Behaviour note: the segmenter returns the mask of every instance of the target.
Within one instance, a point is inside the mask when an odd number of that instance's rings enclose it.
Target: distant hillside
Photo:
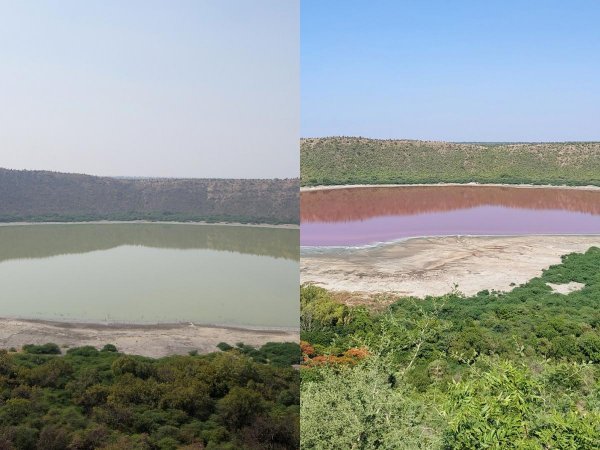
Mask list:
[[[0,169],[0,221],[78,221],[101,220],[165,220],[249,222],[274,224],[299,222],[298,179],[272,180],[207,179],[126,179],[41,171],[27,171]]]
[[[350,137],[330,137],[326,138],[310,138],[301,140],[301,182],[304,186],[342,184],[405,184],[451,182],[507,183],[511,184],[530,183],[535,184],[600,185],[600,143],[456,143],[425,141],[393,140],[379,140]]]

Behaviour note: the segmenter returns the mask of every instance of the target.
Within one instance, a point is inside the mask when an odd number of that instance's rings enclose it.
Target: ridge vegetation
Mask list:
[[[381,140],[358,137],[323,137],[301,139],[301,182],[302,186],[360,184],[382,184],[487,183],[520,184],[582,185],[600,185],[600,142],[518,143],[460,143],[406,140]]]

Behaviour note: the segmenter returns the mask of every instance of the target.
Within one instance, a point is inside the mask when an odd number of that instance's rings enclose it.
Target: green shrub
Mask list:
[[[301,370],[301,392],[302,449],[356,448],[537,449],[600,449],[600,370],[598,364],[600,345],[600,249],[592,246],[586,253],[563,256],[562,263],[549,268],[540,276],[505,293],[483,291],[470,298],[455,294],[440,298],[411,299],[400,298],[384,312],[357,311],[355,307],[335,306],[335,297],[323,288],[301,286],[301,305],[310,308],[301,334],[309,361]],[[546,282],[585,282],[585,289],[560,296],[552,293]],[[344,356],[349,349],[367,346],[367,356],[358,363]],[[330,311],[343,312],[331,321]]]
[[[77,347],[67,350],[67,355],[74,356],[92,357],[98,355],[99,352],[95,347],[91,346],[84,346],[80,347]]]
[[[228,351],[234,348],[230,345],[224,342],[220,342],[222,343],[217,344],[217,347],[222,351]]]
[[[31,344],[23,346],[23,352],[30,354],[61,354],[61,351],[58,345],[54,343],[48,343],[41,345],[35,345]]]
[[[115,353],[119,351],[118,350],[117,347],[113,344],[105,344],[101,350],[103,352],[111,352]]]
[[[98,351],[94,348],[81,347],[73,349],[63,356],[41,354],[0,352],[0,449],[102,449],[106,450],[176,448],[263,448],[294,449],[300,445],[297,428],[299,401],[298,395],[299,375],[293,368],[259,364],[239,351],[194,356],[174,356],[156,359]]]

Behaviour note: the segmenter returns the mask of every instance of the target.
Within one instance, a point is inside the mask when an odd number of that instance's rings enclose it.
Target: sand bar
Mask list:
[[[120,325],[78,324],[10,319],[0,319],[0,348],[14,348],[18,349],[27,344],[42,344],[50,342],[56,343],[66,351],[67,347],[90,345],[100,348],[108,343],[115,344],[120,352],[151,357],[159,357],[176,354],[186,354],[194,349],[201,353],[208,353],[217,350],[216,344],[225,342],[231,345],[240,342],[257,347],[269,342],[299,342],[299,333],[295,330],[260,330],[223,327],[202,326],[189,324],[141,325]]]
[[[484,289],[506,291],[541,274],[543,269],[561,262],[562,255],[574,252],[583,252],[592,246],[600,246],[600,235],[590,236],[510,236],[504,237],[464,236],[417,238],[371,247],[325,249],[321,251],[304,249],[301,256],[301,283],[310,282],[333,291],[362,293],[368,296],[377,293],[392,293],[405,296],[424,297],[428,295],[442,295],[451,291],[455,283],[465,295],[472,295]]]

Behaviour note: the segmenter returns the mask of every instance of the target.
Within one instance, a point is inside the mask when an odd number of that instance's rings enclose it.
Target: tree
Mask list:
[[[229,429],[234,430],[239,429],[245,425],[250,424],[254,417],[262,413],[265,409],[261,395],[255,391],[242,387],[236,386],[231,389],[229,393],[218,402],[217,409],[224,423]]]

